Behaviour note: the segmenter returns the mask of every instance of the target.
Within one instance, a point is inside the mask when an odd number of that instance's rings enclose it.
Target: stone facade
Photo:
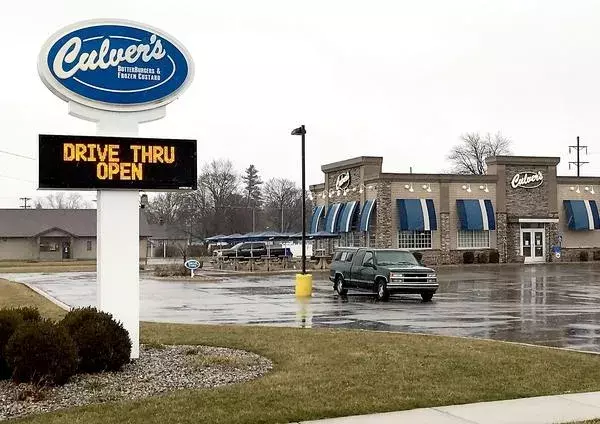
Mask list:
[[[408,174],[383,173],[381,167],[383,158],[377,157],[360,157],[322,166],[326,178],[322,184],[311,186],[318,204],[325,205],[357,201],[363,207],[365,200],[376,199],[376,208],[371,220],[370,231],[375,234],[375,248],[393,248],[398,246],[398,215],[396,199],[432,199],[435,206],[438,230],[431,231],[431,248],[418,250],[427,264],[435,265],[453,263],[462,263],[464,252],[472,252],[476,256],[498,251],[499,262],[522,262],[527,259],[522,256],[522,231],[534,231],[538,228],[544,231],[544,258],[528,258],[532,260],[556,261],[551,248],[562,243],[562,261],[578,260],[581,251],[587,251],[591,260],[595,251],[600,252],[600,231],[571,231],[567,225],[565,213],[562,207],[563,201],[576,199],[595,200],[596,192],[600,192],[600,177],[557,177],[556,170],[560,158],[542,157],[503,156],[488,159],[488,175]],[[489,247],[468,249],[458,248],[460,223],[456,201],[462,199],[490,200],[495,213],[496,229],[489,232]],[[335,186],[338,175],[349,172],[350,180],[346,189],[337,190]],[[526,176],[542,174],[542,183],[528,183]],[[360,245],[367,245],[367,233],[359,233]],[[515,177],[522,182],[513,188],[512,182]]]

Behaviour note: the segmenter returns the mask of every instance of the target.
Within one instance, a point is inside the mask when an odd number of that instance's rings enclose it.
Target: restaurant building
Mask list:
[[[310,232],[324,231],[340,234],[334,243],[340,246],[366,246],[382,248],[405,248],[422,253],[424,261],[428,264],[464,263],[466,252],[472,252],[475,259],[498,256],[499,262],[515,262],[534,263],[600,259],[600,230],[600,217],[596,200],[600,186],[600,177],[556,176],[559,157],[502,156],[487,158],[487,175],[388,173],[382,172],[383,157],[362,157],[323,165],[324,183],[309,186],[316,204],[310,222]]]

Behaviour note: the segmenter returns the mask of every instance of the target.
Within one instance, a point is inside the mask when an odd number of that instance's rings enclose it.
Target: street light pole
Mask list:
[[[306,131],[304,125],[292,131],[292,135],[301,135],[301,161],[302,183],[302,274],[306,274],[306,205],[306,200],[305,177],[305,137]]]
[[[302,273],[296,275],[296,296],[300,298],[312,297],[312,275],[306,273],[306,204],[305,171],[305,136],[306,132],[304,124],[290,132],[292,135],[301,135],[301,157],[302,179]]]

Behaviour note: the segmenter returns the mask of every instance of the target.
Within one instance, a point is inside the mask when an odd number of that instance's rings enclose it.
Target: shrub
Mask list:
[[[12,372],[6,360],[6,346],[9,340],[13,335],[17,328],[23,324],[23,319],[21,314],[14,309],[2,309],[0,312],[0,379],[5,379],[10,378]]]
[[[159,277],[182,276],[190,276],[190,271],[182,264],[172,264],[168,265],[160,265],[156,267],[154,271],[154,275]]]
[[[28,322],[35,322],[43,320],[37,308],[31,307],[20,307],[18,308],[12,309],[15,311],[22,317],[23,321]]]
[[[487,253],[483,252],[480,252],[477,256],[477,263],[483,264],[487,264],[488,262],[488,257]]]
[[[16,383],[30,383],[41,385],[65,384],[77,369],[77,353],[75,344],[68,333],[50,320],[39,320],[41,321],[26,322],[19,326],[10,339],[6,347],[6,359],[13,372],[12,377]]]
[[[596,261],[600,260],[600,250],[595,250],[593,253],[593,260]]]
[[[494,250],[490,252],[489,257],[489,262],[492,263],[499,263],[499,252],[495,250]]]
[[[67,313],[60,324],[72,337],[76,345],[79,358],[79,371],[84,372],[118,371],[125,364],[129,362],[131,351],[131,342],[128,334],[121,323],[114,320],[111,314],[99,311],[95,308],[87,307],[74,309]]]
[[[475,256],[474,257],[474,252],[468,251],[463,253],[463,263],[466,264],[473,264]]]
[[[587,251],[581,251],[579,254],[579,260],[582,261],[588,261],[589,258],[588,253]]]

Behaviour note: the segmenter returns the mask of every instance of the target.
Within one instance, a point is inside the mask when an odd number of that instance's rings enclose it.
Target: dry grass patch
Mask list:
[[[23,306],[29,306],[38,308],[43,316],[50,318],[56,321],[60,320],[66,313],[66,311],[41,296],[26,286],[22,284],[10,282],[4,279],[0,279],[0,308]]]

